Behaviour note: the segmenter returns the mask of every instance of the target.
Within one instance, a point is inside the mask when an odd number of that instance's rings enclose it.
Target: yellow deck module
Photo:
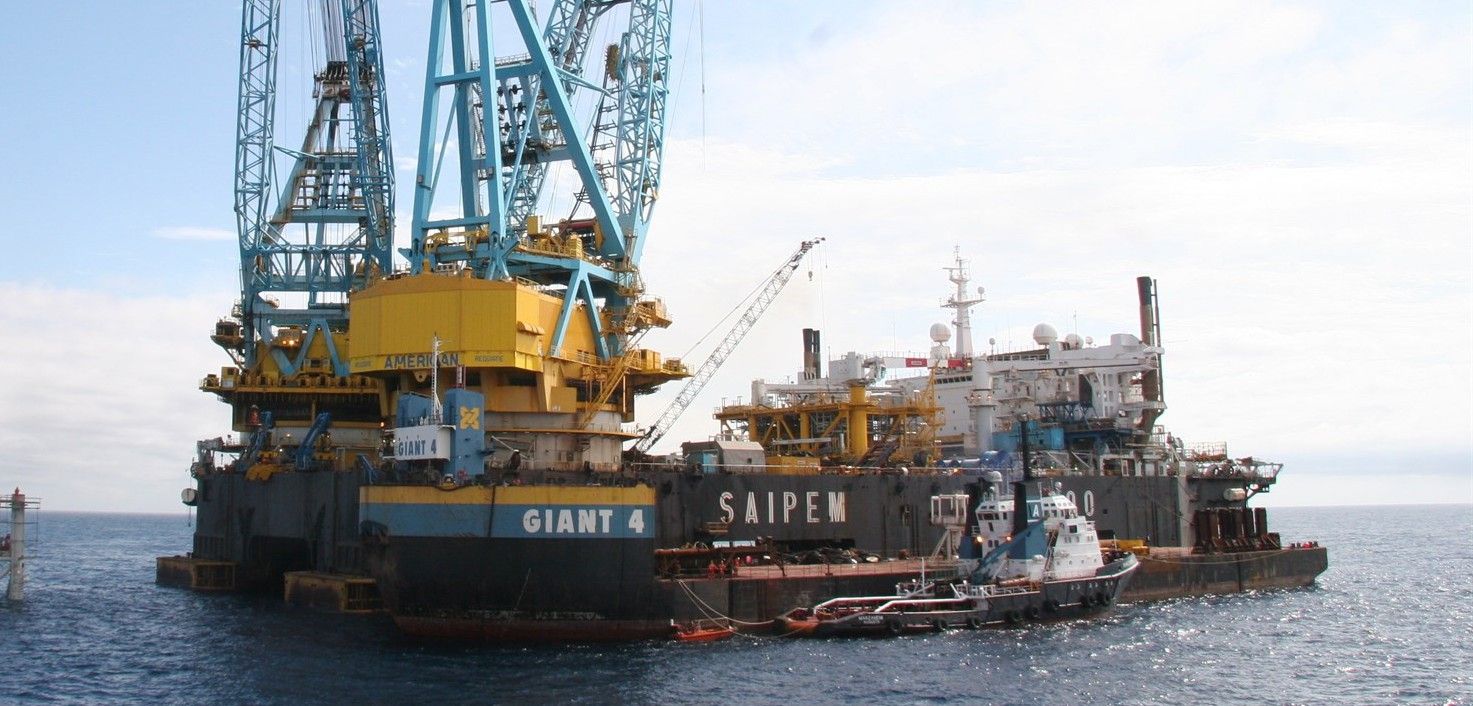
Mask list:
[[[561,310],[562,299],[539,292],[535,287],[515,281],[491,281],[467,277],[428,273],[382,280],[353,295],[350,306],[350,368],[355,373],[435,368],[431,357],[432,339],[440,338],[440,365],[479,368],[513,368],[541,372]],[[585,312],[574,312],[570,317],[558,358],[591,357],[595,348]]]
[[[427,395],[456,384],[484,395],[482,428],[495,433],[499,452],[516,451],[521,462],[558,470],[612,470],[620,465],[623,442],[632,435],[621,426],[633,420],[635,396],[669,380],[689,376],[679,361],[665,361],[654,351],[636,348],[601,358],[594,330],[607,316],[588,310],[588,300],[575,301],[567,311],[561,291],[548,292],[526,280],[487,280],[464,275],[464,270],[389,277],[351,295],[347,359],[353,375],[379,381],[386,392],[382,412],[389,416],[403,393]],[[628,336],[623,328],[612,336]]]
[[[721,422],[723,438],[751,440],[780,452],[773,457],[799,456],[864,467],[936,458],[935,435],[937,409],[932,388],[900,398],[871,396],[865,386],[854,384],[845,392],[826,392],[812,395],[791,404],[737,404],[723,407],[714,415]],[[781,473],[803,472],[784,467]]]
[[[382,506],[465,505],[480,507],[495,505],[533,506],[650,505],[656,503],[656,495],[652,486],[638,485],[630,487],[539,485],[488,487],[484,486],[467,486],[448,491],[429,486],[385,486],[363,486],[359,488],[359,501],[366,505]]]
[[[822,472],[820,459],[809,456],[770,455],[766,457],[767,472],[775,474],[790,475],[816,475]]]

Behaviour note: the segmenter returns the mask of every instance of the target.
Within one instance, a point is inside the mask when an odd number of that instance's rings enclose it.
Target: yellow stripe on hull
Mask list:
[[[625,487],[524,485],[491,487],[471,486],[446,491],[433,486],[364,486],[360,488],[360,502],[364,504],[478,505],[651,505],[655,504],[655,490],[647,486]]]

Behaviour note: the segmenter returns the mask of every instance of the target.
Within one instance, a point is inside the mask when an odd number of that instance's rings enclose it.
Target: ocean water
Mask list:
[[[153,557],[185,550],[191,530],[184,516],[41,513],[25,603],[0,606],[0,703],[710,703],[714,704],[1171,703],[1473,703],[1473,505],[1273,509],[1269,522],[1289,541],[1317,539],[1330,548],[1330,568],[1312,588],[1121,606],[1100,621],[886,639],[785,640],[745,637],[704,645],[660,643],[546,648],[450,647],[420,644],[402,638],[383,617],[343,617],[290,608],[271,597],[207,596],[153,585]]]

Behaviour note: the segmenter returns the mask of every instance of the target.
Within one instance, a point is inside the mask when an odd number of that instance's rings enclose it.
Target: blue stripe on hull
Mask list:
[[[539,539],[574,539],[583,538],[650,539],[654,538],[656,518],[653,505],[541,505],[519,504],[474,505],[467,504],[372,503],[361,505],[361,519],[386,526],[391,537],[477,537]]]

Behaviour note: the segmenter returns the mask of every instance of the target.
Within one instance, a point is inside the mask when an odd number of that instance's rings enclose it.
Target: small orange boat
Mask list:
[[[800,607],[778,617],[775,622],[776,631],[782,636],[807,636],[812,634],[817,628],[819,624],[819,618],[808,609]]]
[[[699,620],[694,622],[681,624],[671,621],[675,639],[681,642],[710,642],[729,638],[735,634],[735,630],[730,624],[712,620]]]

